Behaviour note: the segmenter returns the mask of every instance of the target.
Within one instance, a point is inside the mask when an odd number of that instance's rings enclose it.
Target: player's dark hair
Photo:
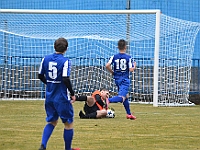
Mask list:
[[[127,42],[123,39],[120,39],[118,42],[118,46],[119,50],[124,50],[126,46]]]
[[[54,43],[54,48],[56,52],[61,52],[62,53],[66,51],[68,46],[68,41],[64,38],[58,38]]]
[[[101,88],[100,91],[109,91],[105,88]]]

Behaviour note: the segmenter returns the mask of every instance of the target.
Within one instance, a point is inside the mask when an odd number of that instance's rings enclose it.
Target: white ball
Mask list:
[[[114,118],[115,116],[115,111],[111,109],[109,109],[108,108],[106,117],[109,118]]]

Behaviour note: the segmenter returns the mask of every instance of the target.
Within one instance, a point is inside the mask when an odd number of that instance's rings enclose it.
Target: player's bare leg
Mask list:
[[[93,97],[91,96],[87,96],[87,101],[86,102],[89,107],[92,107],[95,103],[95,101]]]
[[[103,109],[104,110],[97,110],[97,113],[96,118],[105,118],[107,114],[107,110]]]

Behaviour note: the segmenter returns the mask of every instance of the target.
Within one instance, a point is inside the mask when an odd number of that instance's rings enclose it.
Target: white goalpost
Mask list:
[[[91,93],[96,89],[105,88],[109,89],[112,95],[117,94],[117,89],[111,76],[104,67],[110,56],[118,52],[117,43],[119,39],[124,39],[128,41],[128,53],[134,58],[137,63],[137,70],[130,76],[132,83],[130,90],[130,101],[136,103],[154,104],[152,106],[188,106],[193,105],[188,101],[191,75],[191,63],[196,36],[200,28],[200,23],[191,22],[171,17],[161,14],[160,10],[35,10],[13,9],[0,9],[0,48],[2,52],[0,55],[0,99],[20,99],[24,100],[27,99],[44,99],[45,93],[45,85],[38,80],[37,75],[41,59],[46,55],[54,52],[53,45],[56,38],[63,37],[67,38],[69,42],[69,47],[66,56],[70,58],[72,62],[72,68],[71,77],[73,86],[76,94]]]

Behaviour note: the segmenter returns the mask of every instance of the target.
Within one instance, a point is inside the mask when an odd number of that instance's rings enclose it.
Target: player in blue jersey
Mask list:
[[[70,79],[70,76],[71,64],[69,59],[63,56],[66,51],[67,51],[68,45],[68,41],[64,38],[58,38],[54,43],[54,45],[55,53],[46,56],[42,59],[39,70],[38,78],[45,84],[46,84],[46,92],[45,103],[46,119],[47,123],[45,127],[44,128],[42,137],[41,146],[38,150],[46,150],[47,144],[48,141],[56,125],[57,125],[58,120],[59,116],[64,124],[64,131],[63,136],[65,144],[65,150],[81,150],[78,148],[71,148],[71,144],[73,139],[73,119],[74,115],[72,103],[76,100],[75,96]]]
[[[118,95],[108,99],[110,103],[115,103],[119,102],[123,103],[125,109],[127,114],[127,119],[131,119],[134,120],[137,118],[131,114],[128,98],[129,86],[130,86],[130,82],[129,75],[131,74],[129,73],[134,71],[136,67],[136,62],[134,62],[130,55],[126,54],[126,41],[122,39],[118,41],[118,45],[119,53],[111,57],[106,65],[107,70],[112,74],[115,81],[115,83],[118,88]]]

